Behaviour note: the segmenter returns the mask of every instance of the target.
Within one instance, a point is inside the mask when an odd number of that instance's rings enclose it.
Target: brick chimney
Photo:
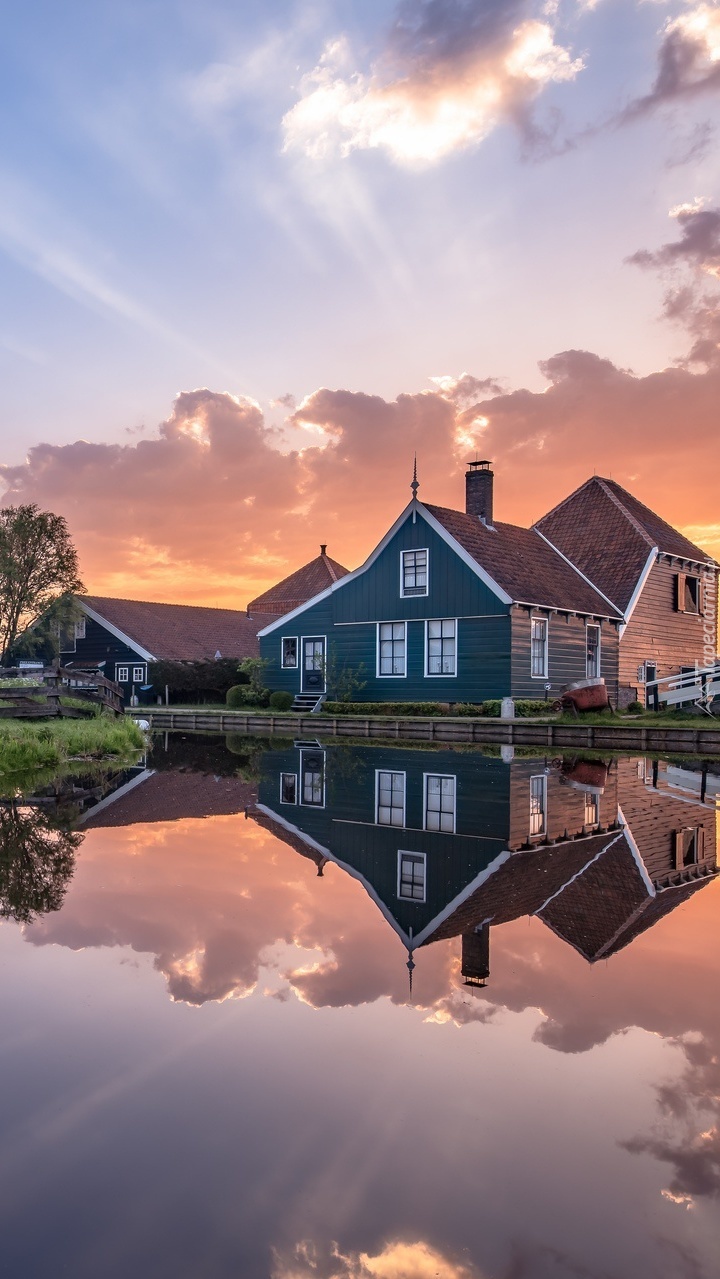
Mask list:
[[[468,463],[468,469],[466,473],[466,513],[479,518],[482,522],[491,527],[493,523],[493,485],[494,475],[488,460],[476,460]]]

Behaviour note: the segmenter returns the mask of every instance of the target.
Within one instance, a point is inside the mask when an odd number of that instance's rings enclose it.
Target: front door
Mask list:
[[[302,665],[302,692],[322,694],[325,690],[325,637],[313,637],[311,638],[303,638],[302,645],[303,652]]]

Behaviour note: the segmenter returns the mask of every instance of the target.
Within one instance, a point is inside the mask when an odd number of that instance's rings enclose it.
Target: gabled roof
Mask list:
[[[91,810],[83,824],[84,830],[174,821],[187,818],[201,818],[242,813],[255,799],[256,787],[236,777],[221,777],[186,770],[176,771],[150,772],[138,779],[143,785],[126,786]]]
[[[483,524],[477,517],[451,509],[424,504],[426,509],[452,537],[490,576],[514,602],[544,606],[605,617],[619,618],[619,611],[544,539],[535,530],[498,522],[491,528]]]
[[[275,585],[252,601],[248,606],[248,610],[278,616],[283,615],[300,606],[348,574],[349,570],[328,556],[323,545],[320,555]]]
[[[565,555],[621,609],[628,609],[653,550],[692,561],[714,563],[711,557],[614,481],[594,476],[536,523],[534,527]]]
[[[148,660],[212,660],[218,651],[225,658],[239,659],[259,655],[257,632],[270,618],[259,615],[249,616],[241,611],[200,606],[159,603],[83,595],[78,597],[78,603],[88,613]]]

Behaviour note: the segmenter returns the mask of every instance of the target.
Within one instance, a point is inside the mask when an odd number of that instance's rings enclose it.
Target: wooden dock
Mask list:
[[[241,713],[237,712],[143,707],[132,710],[133,717],[147,719],[154,731],[181,731],[233,733],[245,736],[266,736],[319,738],[323,736],[444,743],[466,743],[533,746],[549,749],[620,751],[632,753],[695,754],[706,756],[720,755],[720,727],[658,727],[623,724],[587,725],[517,719],[511,721],[451,717],[435,718],[375,716],[283,715]]]

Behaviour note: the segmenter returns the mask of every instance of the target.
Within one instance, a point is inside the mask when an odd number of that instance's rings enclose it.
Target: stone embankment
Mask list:
[[[215,710],[175,710],[168,708],[137,708],[132,715],[149,720],[153,731],[196,731],[315,739],[324,736],[427,742],[466,743],[548,747],[552,749],[582,749],[713,755],[720,755],[720,728],[691,726],[657,726],[622,724],[585,725],[515,719],[511,721],[483,718],[450,718],[333,716],[320,714],[296,715],[255,714]]]

